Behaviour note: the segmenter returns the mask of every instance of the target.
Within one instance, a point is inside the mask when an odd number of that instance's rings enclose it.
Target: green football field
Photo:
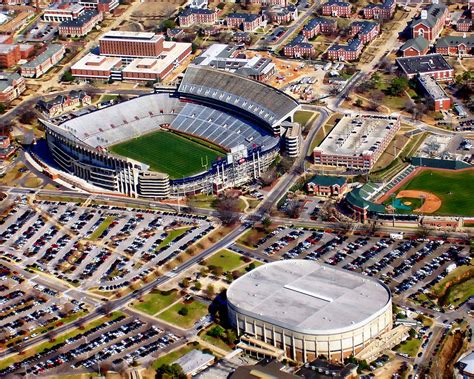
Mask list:
[[[206,163],[206,156],[210,167],[211,162],[218,158],[225,156],[222,153],[173,133],[164,131],[157,131],[110,147],[109,150],[113,153],[136,160],[149,165],[151,170],[166,173],[173,179],[176,179],[193,175],[203,171],[202,162]]]
[[[426,170],[417,175],[399,190],[419,190],[433,193],[443,201],[440,209],[434,214],[447,215],[474,216],[474,202],[472,198],[474,186],[474,170],[458,172],[454,171]]]

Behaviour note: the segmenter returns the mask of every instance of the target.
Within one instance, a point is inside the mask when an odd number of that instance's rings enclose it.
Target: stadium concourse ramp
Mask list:
[[[225,188],[238,186],[261,176],[270,166],[280,149],[280,123],[291,120],[299,104],[289,96],[267,85],[226,72],[216,71],[206,67],[191,66],[186,72],[177,92],[156,93],[143,96],[80,116],[57,125],[45,120],[41,120],[45,127],[47,144],[51,155],[58,167],[65,172],[86,181],[96,187],[134,197],[162,198],[189,193],[214,192]],[[201,172],[191,176],[173,180],[164,172],[153,171],[147,164],[130,158],[111,153],[109,147],[162,129],[167,129],[211,142],[228,152],[226,158],[212,163]]]

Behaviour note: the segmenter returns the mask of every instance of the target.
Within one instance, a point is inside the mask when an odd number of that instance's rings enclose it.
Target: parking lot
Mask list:
[[[55,203],[40,201],[31,206],[24,204],[14,206],[0,221],[2,228],[0,235],[0,249],[23,267],[52,274],[56,277],[82,289],[96,288],[102,291],[116,291],[148,276],[210,232],[215,227],[203,216],[179,215],[155,211],[132,211],[122,208],[91,204],[87,207],[80,207],[71,203]]]
[[[164,331],[157,326],[119,312],[103,317],[74,331],[69,333],[63,338],[40,348],[38,352],[31,354],[27,351],[24,357],[17,359],[12,365],[0,368],[0,377],[16,372],[24,372],[35,375],[53,375],[72,369],[78,372],[85,372],[90,368],[98,369],[101,365],[119,371],[121,367],[127,367],[135,362],[137,364],[152,360],[163,350],[179,342],[182,338]]]
[[[344,236],[306,228],[279,226],[256,243],[254,251],[236,244],[232,246],[233,250],[249,255],[258,255],[262,261],[272,261],[282,259],[307,259],[317,261],[360,273],[364,275],[377,277],[388,285],[395,295],[409,296],[427,290],[442,279],[447,273],[446,268],[453,263],[458,266],[465,265],[470,263],[468,246],[447,243],[443,241],[415,240],[395,240],[387,238],[352,236]]]
[[[58,326],[72,322],[88,313],[91,308],[83,302],[72,298],[46,286],[41,285],[30,280],[20,273],[10,268],[4,257],[0,262],[0,344],[7,348],[15,347],[31,338],[44,334],[54,333],[54,329]]]

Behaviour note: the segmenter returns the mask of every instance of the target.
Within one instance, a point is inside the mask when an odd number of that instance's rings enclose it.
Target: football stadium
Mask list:
[[[266,345],[282,349],[287,357],[300,361],[309,361],[323,354],[329,359],[342,361],[346,357],[357,354],[372,341],[392,328],[392,297],[388,287],[375,279],[308,260],[285,260],[262,265],[233,282],[227,290],[227,301],[229,320],[242,338],[251,340],[255,346],[257,341],[261,341]]]
[[[285,125],[290,125],[299,104],[289,96],[265,84],[230,73],[207,67],[190,65],[175,92],[156,93],[139,97],[57,124],[42,120],[45,126],[48,148],[59,169],[97,187],[135,197],[163,198],[180,194],[219,191],[224,188],[238,186],[261,176],[268,168],[280,150],[281,141],[285,136]]]

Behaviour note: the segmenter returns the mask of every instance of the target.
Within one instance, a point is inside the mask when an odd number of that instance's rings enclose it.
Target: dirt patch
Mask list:
[[[455,331],[452,335],[448,335],[448,336],[442,346],[442,348],[438,354],[433,361],[433,365],[430,371],[431,377],[440,378],[446,379],[454,377],[452,375],[454,367],[453,366],[457,359],[464,345],[465,333],[460,331]]]
[[[414,198],[423,199],[424,201],[421,207],[414,210],[415,212],[426,213],[433,213],[437,211],[441,207],[442,203],[441,199],[435,195],[429,192],[413,190],[404,190],[397,193],[397,198]]]

